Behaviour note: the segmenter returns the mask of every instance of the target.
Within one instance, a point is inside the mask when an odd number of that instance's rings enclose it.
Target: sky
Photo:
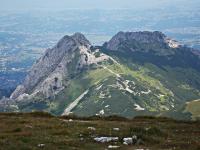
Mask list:
[[[186,0],[0,0],[0,10],[33,10],[37,9],[56,10],[77,8],[78,9],[116,9],[120,8],[139,9],[146,9],[157,8],[161,8],[165,6],[172,5],[172,6],[185,5],[189,7],[193,7],[190,5],[196,6],[200,5],[200,0],[190,0],[192,1]]]

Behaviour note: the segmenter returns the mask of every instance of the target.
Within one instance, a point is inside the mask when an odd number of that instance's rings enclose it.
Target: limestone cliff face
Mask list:
[[[10,98],[15,99],[24,94],[35,94],[38,92],[42,92],[46,97],[50,96],[54,93],[56,93],[63,89],[63,78],[69,74],[67,67],[67,66],[72,60],[75,56],[80,50],[80,47],[84,47],[85,49],[89,49],[90,45],[90,43],[82,34],[78,33],[75,34],[71,36],[65,36],[60,40],[56,46],[51,49],[47,49],[44,55],[33,65],[24,81],[22,85],[19,85],[16,89],[12,94]]]
[[[66,79],[69,78],[69,79],[76,74],[77,74],[84,68],[92,64],[95,64],[102,61],[110,59],[107,55],[102,54],[96,58],[95,54],[98,50],[93,51],[90,49],[91,45],[89,41],[85,37],[85,36],[79,33],[77,33],[71,36],[65,36],[58,42],[56,46],[51,49],[47,49],[44,55],[33,65],[24,81],[22,85],[19,85],[9,98],[11,99],[15,99],[19,100],[28,99],[35,96],[37,94],[43,94],[46,98],[54,96],[64,89],[68,84]]]

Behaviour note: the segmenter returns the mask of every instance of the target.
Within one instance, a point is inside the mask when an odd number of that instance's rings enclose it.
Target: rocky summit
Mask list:
[[[144,31],[146,32],[118,32],[112,39],[101,46],[92,46],[90,42],[81,33],[77,33],[71,36],[65,36],[58,42],[56,46],[51,49],[47,49],[44,55],[33,65],[23,83],[19,85],[9,98],[0,101],[0,111],[17,111],[24,112],[36,110],[39,111],[47,111],[55,115],[67,115],[72,113],[81,116],[91,116],[95,115],[99,116],[118,115],[127,117],[131,117],[141,115],[159,115],[168,116],[181,119],[198,119],[200,114],[193,110],[192,103],[198,103],[200,96],[200,63],[199,52],[193,49],[189,48],[170,38],[158,31],[152,32]]]
[[[13,99],[23,99],[23,96],[29,96],[26,94],[30,93],[34,95],[38,93],[39,92],[43,94],[47,97],[51,96],[52,94],[57,93],[62,90],[64,87],[62,81],[66,75],[67,77],[69,70],[68,72],[67,66],[70,66],[70,64],[73,60],[75,56],[76,53],[82,49],[87,49],[90,45],[90,43],[83,35],[79,33],[77,33],[71,36],[65,36],[59,41],[55,47],[51,49],[47,49],[44,55],[34,64],[26,78],[23,84],[18,86],[17,88],[12,94],[10,98]],[[78,67],[82,67],[84,66],[84,62],[80,62],[80,66]],[[75,66],[75,72],[77,68],[77,66]]]
[[[177,48],[181,46],[180,43],[176,42],[176,41],[169,38],[162,33],[157,31],[153,32],[146,31],[144,32],[120,32],[115,35],[110,41],[104,44],[104,45],[107,49],[114,50],[123,50],[138,51],[138,49],[145,51],[149,51],[151,50],[153,51],[159,49],[160,49],[161,52],[161,49],[170,48]]]

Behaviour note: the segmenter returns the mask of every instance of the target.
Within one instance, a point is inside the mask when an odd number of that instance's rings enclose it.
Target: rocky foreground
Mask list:
[[[200,122],[184,122],[165,118],[143,117],[138,117],[131,120],[128,120],[124,118],[116,117],[99,118],[97,117],[84,118],[70,117],[55,117],[45,113],[29,113],[25,114],[19,113],[2,113],[0,116],[0,149],[4,150],[13,149],[43,149],[53,150],[58,149],[62,150],[63,149],[96,149],[94,150],[103,149],[113,149],[150,150],[164,149],[165,150],[196,150],[200,149]]]

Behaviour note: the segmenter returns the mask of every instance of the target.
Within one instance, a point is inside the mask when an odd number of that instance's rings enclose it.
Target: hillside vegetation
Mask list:
[[[10,98],[0,101],[0,112],[19,112],[46,111],[54,115],[66,115],[72,113],[78,116],[103,116],[116,115],[131,118],[135,116],[151,115],[158,116],[162,115],[179,119],[195,119],[194,116],[199,116],[199,111],[194,112],[191,104],[189,112],[183,108],[192,101],[200,98],[200,61],[199,57],[194,50],[179,43],[169,38],[162,33],[157,31],[153,32],[143,31],[145,32],[118,32],[112,39],[101,46],[94,46],[87,40],[83,34],[77,33],[71,36],[65,36],[52,48],[47,50],[43,56],[35,63],[26,77],[25,81],[15,89]]]
[[[85,150],[91,149],[100,150],[108,149],[115,146],[119,146],[118,149],[127,150],[145,149],[154,150],[195,150],[200,150],[200,122],[182,121],[178,121],[166,118],[144,117],[137,117],[129,120],[124,118],[115,116],[103,118],[95,117],[85,118],[79,118],[74,116],[62,117],[54,117],[49,114],[40,112],[36,112],[34,113],[0,113],[0,140],[1,150],[11,150],[15,149],[26,150],[36,150],[38,149],[53,150],[57,149],[62,150],[70,149]],[[101,143],[94,140],[97,137],[118,137],[118,140],[114,142],[109,142]],[[128,137],[134,137],[137,139],[134,143],[127,145],[123,144],[123,139]]]

